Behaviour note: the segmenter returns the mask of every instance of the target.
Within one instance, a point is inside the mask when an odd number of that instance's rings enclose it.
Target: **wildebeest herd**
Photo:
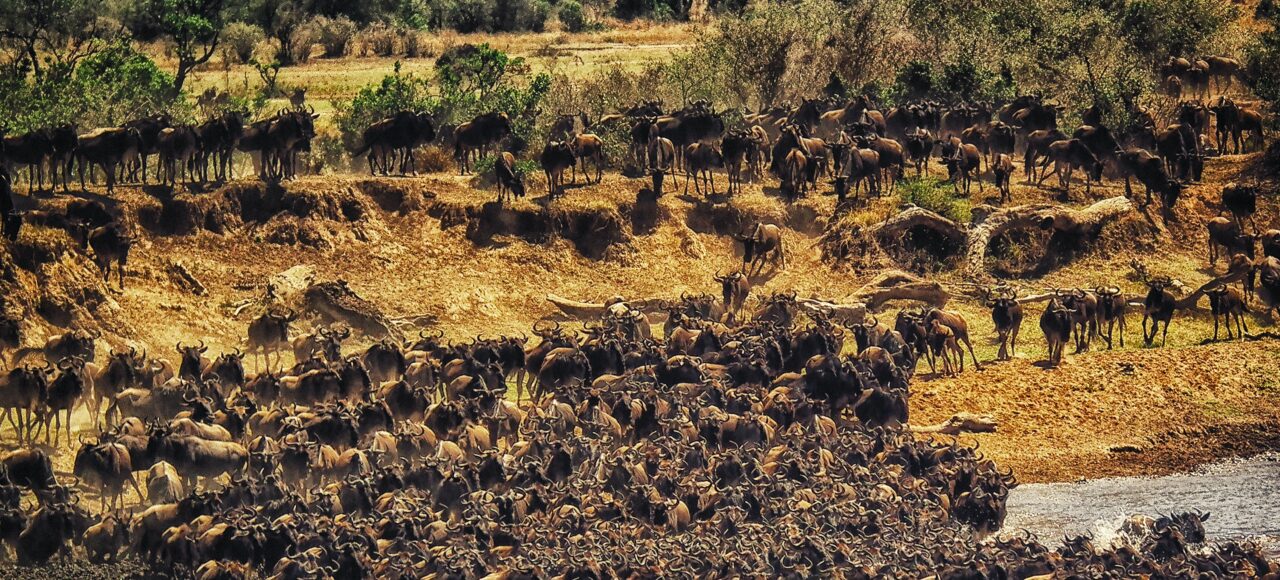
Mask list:
[[[134,556],[157,572],[209,578],[627,577],[764,575],[866,577],[935,575],[950,578],[1098,575],[1268,575],[1278,571],[1254,545],[1233,543],[1204,545],[1203,514],[1131,522],[1130,541],[1110,548],[1078,536],[1053,549],[1030,536],[990,537],[1003,524],[1007,492],[1017,483],[976,450],[950,441],[919,439],[906,427],[916,352],[900,332],[874,322],[847,327],[799,312],[794,295],[774,294],[736,328],[719,322],[735,300],[693,295],[661,305],[668,317],[657,335],[646,314],[617,299],[578,332],[550,322],[534,325],[534,338],[502,336],[452,343],[433,333],[405,343],[382,339],[357,352],[348,348],[349,329],[321,327],[299,337],[289,334],[293,313],[269,309],[251,326],[249,341],[270,353],[292,350],[297,363],[284,369],[261,360],[250,374],[240,351],[213,356],[205,344],[177,344],[171,359],[132,349],[97,359],[98,338],[80,331],[56,337],[43,349],[46,365],[15,363],[4,382],[4,411],[22,444],[57,435],[51,416],[84,407],[91,423],[77,439],[72,477],[56,476],[48,452],[29,447],[0,455],[0,537],[22,564],[39,564],[80,549],[94,563]],[[934,327],[955,322],[932,310],[923,318]],[[841,355],[851,334],[858,355]]]

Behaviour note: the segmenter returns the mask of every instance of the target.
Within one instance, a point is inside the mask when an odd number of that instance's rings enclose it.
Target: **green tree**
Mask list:
[[[173,93],[180,93],[188,75],[195,67],[208,61],[216,50],[223,27],[225,0],[148,0],[147,15],[154,20],[160,32],[172,37],[179,60],[174,78]]]
[[[104,9],[101,0],[0,0],[0,49],[10,54],[10,74],[24,75],[29,71],[39,78],[48,73],[68,75],[77,61],[100,50],[107,44],[106,40],[114,31],[105,29],[105,25],[96,18]]]

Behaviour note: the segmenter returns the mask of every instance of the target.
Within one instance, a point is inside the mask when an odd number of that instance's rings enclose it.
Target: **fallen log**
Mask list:
[[[952,435],[957,435],[961,433],[983,433],[996,432],[998,423],[990,414],[977,414],[965,412],[960,412],[940,423],[933,425],[922,426],[912,425],[910,430],[914,433],[934,433]]]
[[[608,308],[605,304],[582,302],[561,297],[554,294],[547,294],[545,298],[564,314],[569,317],[581,320],[595,320],[601,318]],[[632,300],[622,300],[631,309],[647,313],[663,313],[663,300],[654,298],[645,298]]]
[[[1131,201],[1122,195],[1099,201],[1083,209],[1079,209],[1047,204],[1032,204],[993,211],[968,230],[963,273],[968,278],[986,278],[985,261],[987,249],[993,239],[1011,230],[1035,227],[1042,229],[1052,229],[1056,232],[1079,234],[1096,233],[1106,222],[1114,220],[1134,211]]]

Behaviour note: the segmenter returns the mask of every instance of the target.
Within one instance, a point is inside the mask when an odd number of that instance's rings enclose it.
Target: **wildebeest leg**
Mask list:
[[[1167,340],[1167,334],[1169,323],[1170,321],[1166,320],[1164,323],[1162,335],[1162,347],[1166,346]]]
[[[1239,339],[1242,340],[1245,338],[1245,333],[1248,332],[1247,323],[1243,318],[1243,314],[1237,314],[1236,316],[1237,328],[1238,332],[1237,333]]]
[[[1219,335],[1219,315],[1215,312],[1213,317],[1214,323],[1214,329],[1213,340],[1217,342]],[[1230,329],[1228,325],[1228,334],[1230,338]]]

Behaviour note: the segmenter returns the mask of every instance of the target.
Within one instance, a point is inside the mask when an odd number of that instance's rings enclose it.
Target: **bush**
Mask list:
[[[586,15],[581,4],[576,0],[562,0],[559,5],[558,14],[559,19],[566,31],[573,32],[580,32],[586,29],[588,24]]]
[[[551,5],[545,0],[495,0],[490,27],[492,31],[509,32],[526,30],[536,32],[542,32],[550,15]]]
[[[432,56],[431,45],[429,41],[420,31],[412,29],[402,31],[403,44],[405,56],[409,58],[419,58]]]
[[[396,31],[383,23],[374,23],[365,28],[359,35],[363,46],[362,53],[385,57],[396,55],[397,39]]]
[[[317,41],[316,31],[312,27],[306,26],[300,26],[290,34],[288,42],[289,46],[287,52],[290,56],[292,63],[299,64],[304,64],[309,62],[313,48]]]
[[[446,25],[461,33],[471,33],[485,30],[490,20],[490,15],[493,11],[491,7],[492,0],[454,0],[445,17]]]
[[[1260,36],[1256,44],[1250,47],[1246,61],[1246,79],[1253,92],[1270,103],[1273,112],[1280,112],[1280,28],[1274,28]]]
[[[954,197],[954,189],[951,183],[927,176],[920,178],[909,178],[900,183],[898,188],[901,204],[913,204],[924,209],[937,213],[960,224],[968,224],[971,218],[971,206],[968,199]]]
[[[357,32],[357,27],[355,23],[345,16],[330,18],[323,16],[316,16],[303,26],[309,28],[313,39],[323,47],[324,57],[329,58],[337,58],[347,55],[350,51],[350,46]]]
[[[242,64],[247,63],[253,58],[253,54],[259,43],[263,42],[266,37],[262,29],[254,25],[241,22],[233,22],[225,27],[222,34],[224,50],[224,55],[229,55],[235,57],[236,61]]]

